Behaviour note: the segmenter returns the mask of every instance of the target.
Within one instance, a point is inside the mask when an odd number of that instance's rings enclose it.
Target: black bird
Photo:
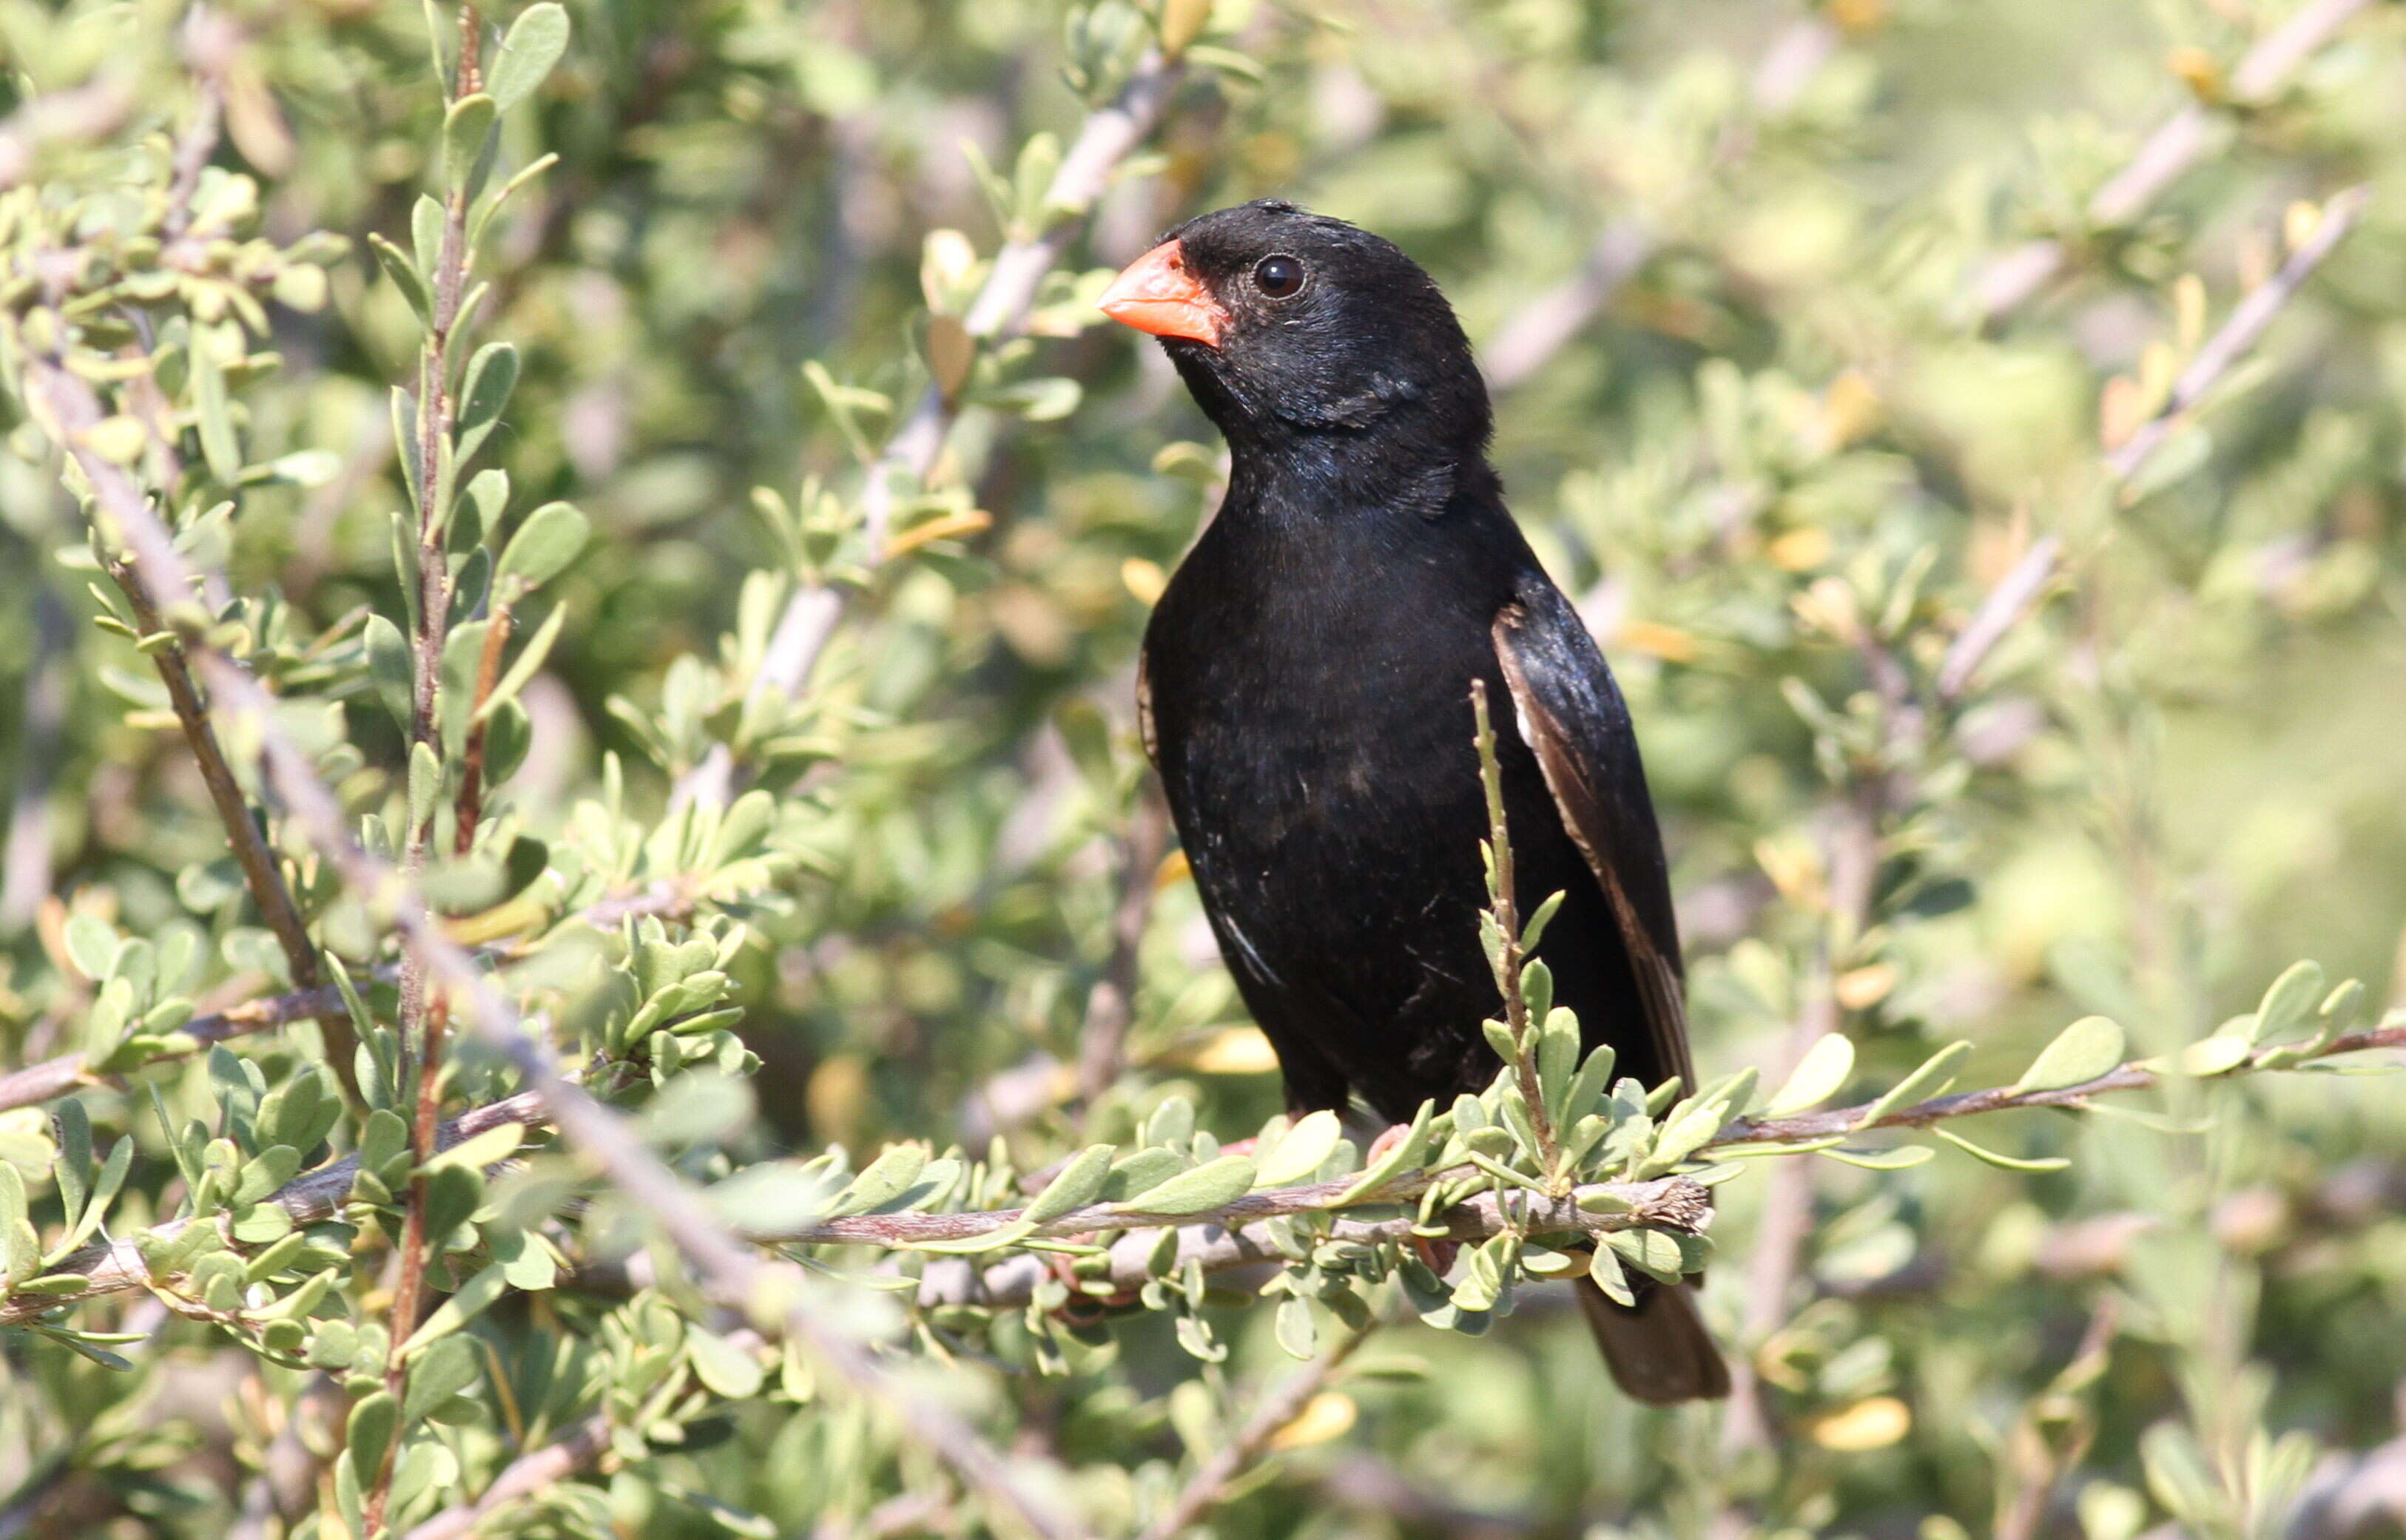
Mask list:
[[[1498,1067],[1479,1024],[1498,1005],[1478,935],[1485,809],[1472,742],[1471,681],[1481,680],[1498,709],[1498,753],[1523,913],[1558,890],[1567,895],[1538,949],[1590,1046],[1610,1041],[1625,1074],[1696,1083],[1685,1030],[1681,960],[1663,849],[1627,709],[1598,646],[1523,540],[1487,458],[1492,408],[1466,339],[1434,280],[1386,239],[1267,199],[1191,219],[1117,277],[1100,303],[1112,318],[1159,337],[1190,391],[1229,442],[1233,466],[1223,506],[1169,582],[1147,629],[1139,675],[1139,719],[1224,958],[1280,1059],[1292,1109],[1342,1109],[1351,1092],[1390,1122],[1489,1084]],[[1582,1280],[1579,1298],[1617,1382],[1635,1398],[1657,1405],[1727,1394],[1728,1375],[1685,1287],[1648,1287],[1630,1309]]]

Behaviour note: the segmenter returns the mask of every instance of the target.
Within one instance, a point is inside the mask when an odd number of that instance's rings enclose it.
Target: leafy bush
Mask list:
[[[10,99],[0,127],[0,510],[23,578],[3,597],[14,803],[1,870],[0,1534],[545,1536],[1495,1533],[2338,1536],[2393,1523],[2405,1274],[2397,1098],[2342,1079],[2394,1050],[2406,777],[2394,746],[2401,584],[2400,18],[2356,0],[2099,7],[1484,5],[532,5],[511,10],[134,5],[0,9]],[[1092,312],[1107,275],[1183,214],[1273,191],[1382,229],[1437,274],[1484,347],[1514,507],[1618,665],[1641,727],[1682,894],[1704,1086],[1641,1086],[1589,1055],[1496,904],[1496,1083],[1381,1140],[1324,1112],[1295,1121],[1214,954],[1137,747],[1130,673],[1144,616],[1225,473],[1163,361]],[[1644,1412],[1611,1392],[1550,1279],[1699,1273],[1738,1372],[1727,1406]]]

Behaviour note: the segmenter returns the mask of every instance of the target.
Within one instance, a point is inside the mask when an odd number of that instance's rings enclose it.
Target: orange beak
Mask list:
[[[1216,346],[1230,317],[1185,266],[1181,243],[1173,239],[1151,250],[1118,275],[1100,297],[1097,307],[1111,318],[1140,331],[1165,337],[1180,337]]]

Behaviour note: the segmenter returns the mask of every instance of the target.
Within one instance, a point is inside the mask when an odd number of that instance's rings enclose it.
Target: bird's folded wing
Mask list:
[[[1522,739],[1533,749],[1567,831],[1581,850],[1612,909],[1631,961],[1658,1062],[1691,1093],[1698,1088],[1686,1030],[1682,965],[1664,856],[1626,705],[1597,646],[1568,602],[1550,583],[1526,584],[1521,598],[1499,613],[1492,631]]]

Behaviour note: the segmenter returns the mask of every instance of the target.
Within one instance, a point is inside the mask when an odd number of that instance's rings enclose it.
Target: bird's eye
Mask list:
[[[1306,280],[1306,270],[1302,262],[1294,257],[1281,254],[1267,257],[1256,265],[1253,276],[1257,289],[1267,297],[1276,300],[1290,298],[1301,290]]]

